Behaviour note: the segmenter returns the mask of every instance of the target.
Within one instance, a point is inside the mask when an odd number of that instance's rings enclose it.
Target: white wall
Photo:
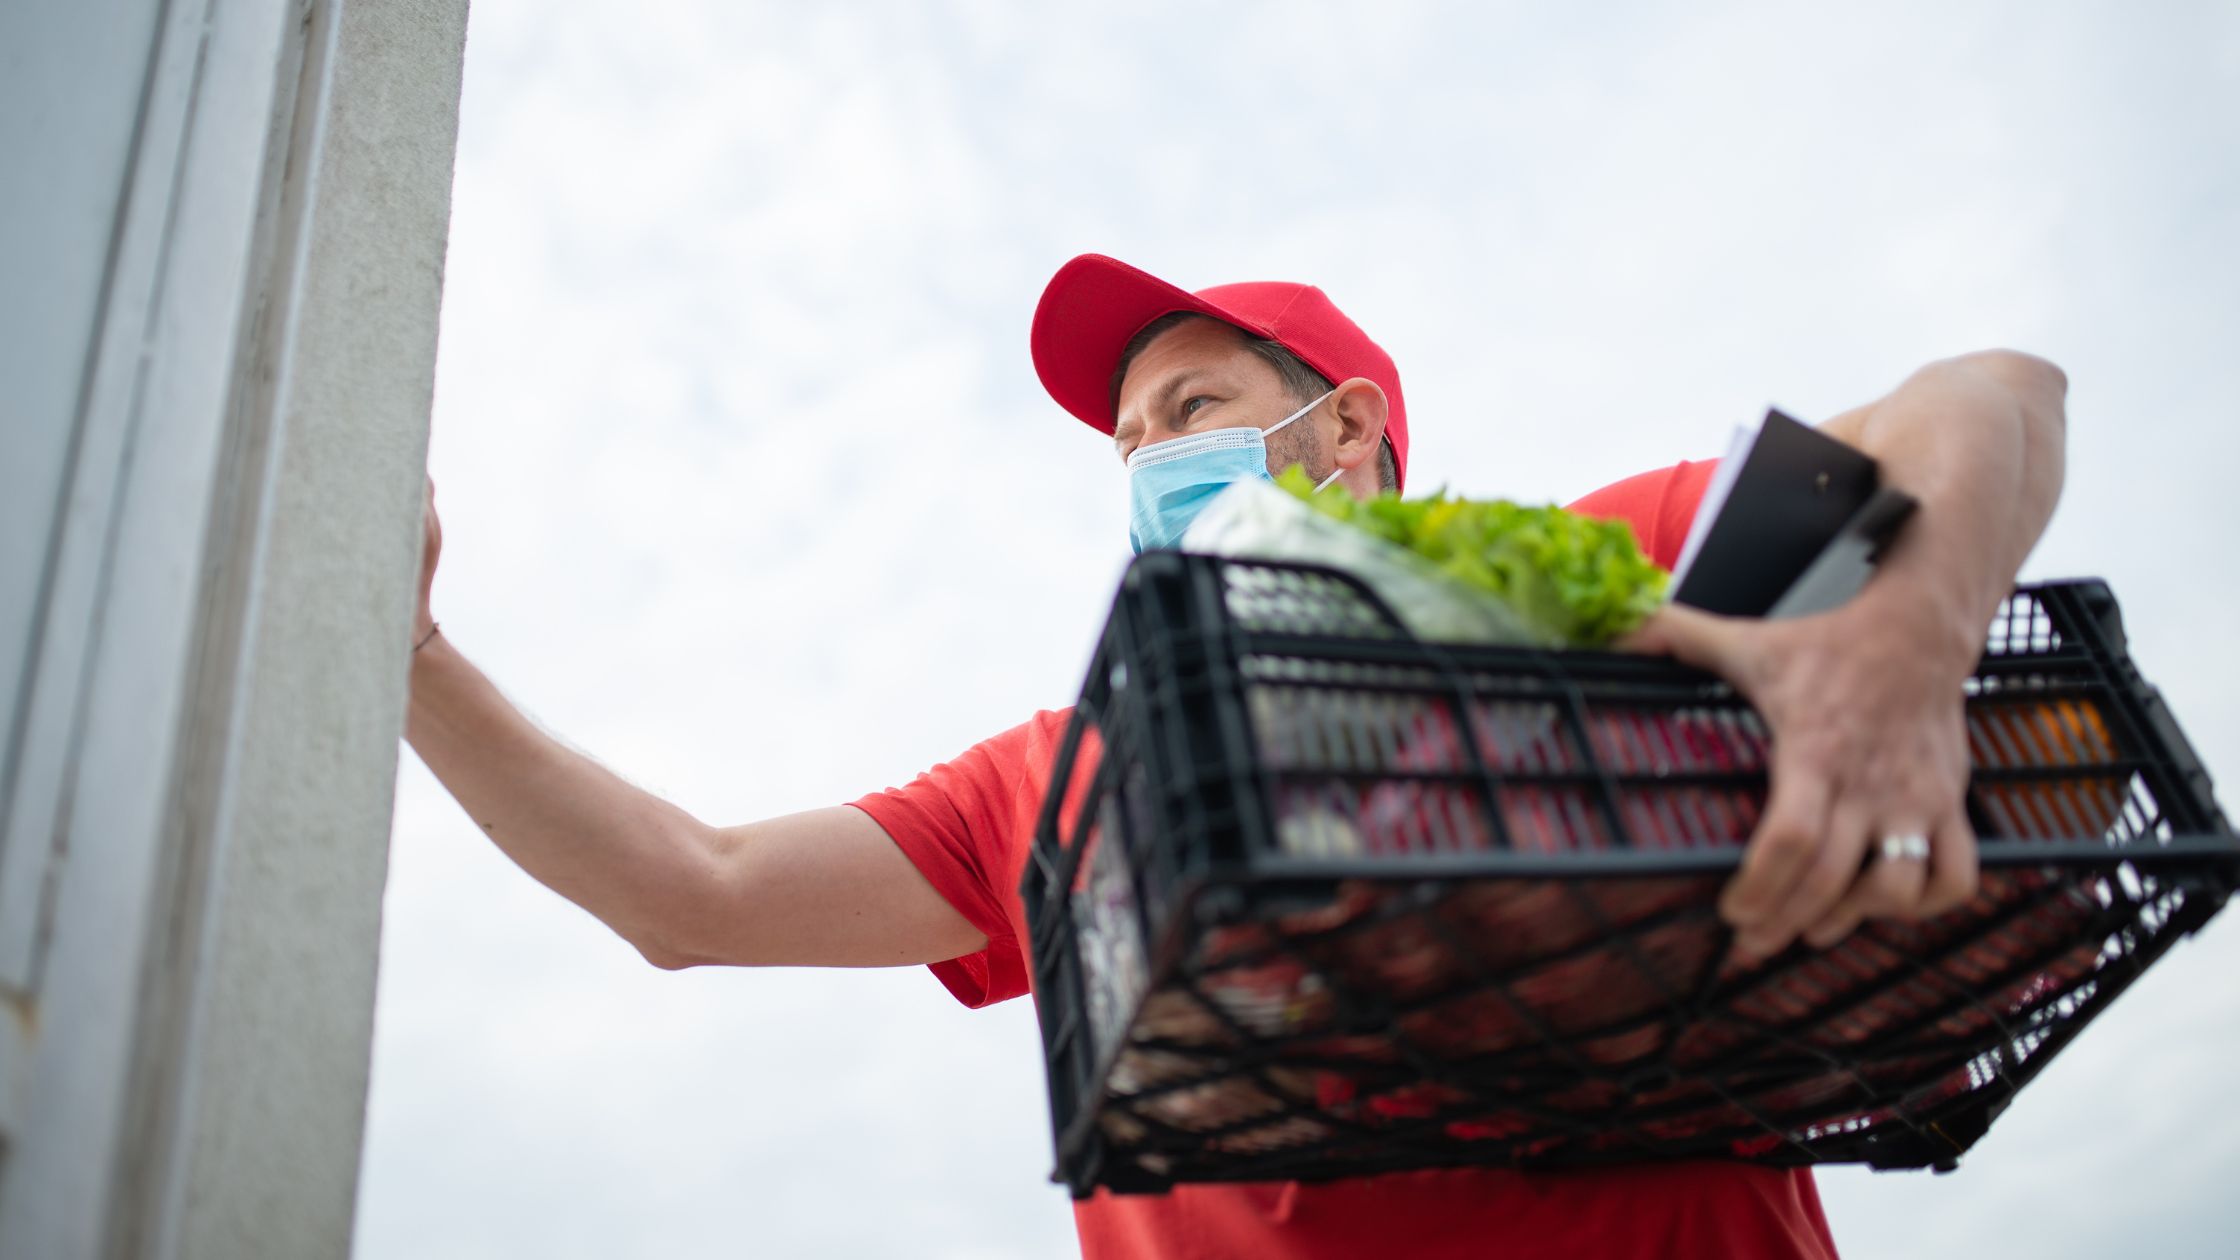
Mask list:
[[[0,711],[7,719],[0,785],[0,1253],[12,1257],[346,1255],[363,1116],[380,901],[397,749],[465,13],[464,0],[108,0],[94,5],[42,0],[0,16],[0,159],[12,190],[0,233],[0,372],[10,386],[0,449]]]

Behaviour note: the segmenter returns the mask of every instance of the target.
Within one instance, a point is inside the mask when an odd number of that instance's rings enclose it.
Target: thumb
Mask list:
[[[1731,677],[1728,665],[1734,661],[1739,619],[1714,614],[1683,605],[1668,603],[1656,611],[1641,627],[1616,641],[1618,650],[1646,655],[1667,655],[1692,666]]]

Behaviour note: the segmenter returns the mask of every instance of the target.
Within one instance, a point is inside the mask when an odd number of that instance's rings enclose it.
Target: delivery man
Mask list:
[[[1629,644],[1722,673],[1760,709],[1775,736],[1770,802],[1719,905],[1745,958],[1839,941],[1864,918],[1932,916],[1967,899],[1976,881],[1975,843],[1962,806],[1968,767],[1960,698],[1994,612],[2051,515],[2063,480],[2065,378],[2055,366],[2018,352],[1986,351],[1928,365],[1884,396],[1821,426],[1879,460],[1885,480],[1918,498],[1920,511],[1859,597],[1827,614],[1771,623],[1666,607]],[[1027,937],[1017,890],[1066,712],[1042,712],[902,786],[846,804],[742,825],[712,826],[629,784],[535,727],[437,628],[429,596],[442,540],[430,490],[407,729],[411,746],[493,840],[531,875],[600,918],[657,966],[925,966],[970,1007],[1028,992]],[[1316,287],[1251,282],[1188,292],[1107,257],[1085,255],[1063,265],[1043,293],[1030,336],[1036,370],[1058,405],[1109,439],[1129,483],[1131,536],[1139,549],[1171,545],[1220,485],[1293,467],[1363,497],[1406,484],[1409,422],[1394,362]],[[1188,1185],[1159,1196],[1096,1196],[1075,1207],[1086,1258],[1337,1257],[1821,1257],[1835,1254],[1809,1172],[1704,1160],[1553,1174],[1463,1167],[1318,1183]],[[1650,556],[1671,567],[1713,466],[1687,462],[1594,492],[1574,507],[1629,522]]]

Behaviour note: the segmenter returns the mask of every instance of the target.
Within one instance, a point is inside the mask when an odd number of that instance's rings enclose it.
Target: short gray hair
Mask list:
[[[1247,348],[1274,368],[1293,402],[1302,407],[1331,390],[1335,384],[1277,340],[1259,337],[1237,326],[1194,311],[1180,310],[1166,313],[1146,324],[1126,344],[1110,381],[1108,403],[1116,418],[1122,383],[1130,366],[1149,344],[1164,333],[1192,319],[1207,319],[1230,328]],[[1396,492],[1399,483],[1396,459],[1389,438],[1381,438],[1378,451],[1379,489]]]

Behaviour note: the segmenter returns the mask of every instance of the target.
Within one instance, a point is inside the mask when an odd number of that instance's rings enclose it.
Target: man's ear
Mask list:
[[[1388,401],[1380,386],[1367,378],[1355,377],[1338,384],[1332,396],[1332,408],[1338,422],[1334,454],[1335,463],[1350,472],[1373,460],[1383,437],[1388,417]]]

